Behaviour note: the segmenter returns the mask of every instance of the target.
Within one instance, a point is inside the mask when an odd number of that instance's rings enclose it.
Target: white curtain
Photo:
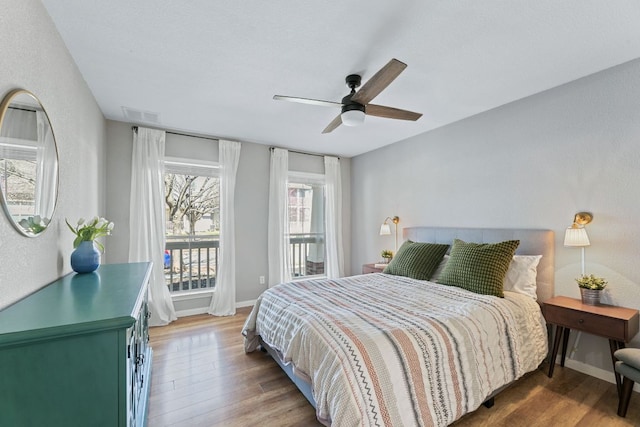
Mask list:
[[[177,318],[171,297],[165,282],[163,267],[164,263],[165,238],[164,179],[163,163],[165,146],[165,132],[139,127],[133,136],[132,169],[130,203],[130,231],[129,262],[140,262],[153,261],[153,266],[149,286],[149,300],[151,315],[150,326],[166,325]]]
[[[289,254],[289,232],[288,209],[288,150],[273,148],[271,153],[270,184],[269,196],[268,243],[269,287],[291,280],[291,260]]]
[[[36,177],[35,202],[35,214],[50,220],[55,208],[57,196],[58,181],[57,153],[52,131],[49,121],[46,115],[43,111],[36,111],[37,127],[37,136],[38,140],[36,156]]]
[[[324,156],[325,170],[326,200],[326,249],[327,253],[326,268],[326,276],[331,279],[344,276],[344,261],[342,239],[342,195],[340,166],[339,159],[335,157]]]
[[[324,207],[325,203],[325,186],[324,179],[322,184],[315,183],[311,183],[312,189],[311,218],[310,225],[310,232],[314,237],[323,234],[326,227],[325,220],[325,211]],[[322,242],[309,244],[308,254],[305,260],[315,263],[325,263],[326,256],[325,251],[325,244],[324,240]]]
[[[234,201],[236,177],[236,173],[239,161],[241,146],[239,142],[219,140],[220,182],[220,225],[218,270],[216,276],[216,286],[208,312],[213,315],[224,316],[235,314],[236,283],[235,270],[235,224]]]

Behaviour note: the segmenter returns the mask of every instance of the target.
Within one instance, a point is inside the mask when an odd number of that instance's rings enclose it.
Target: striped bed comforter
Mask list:
[[[325,424],[337,426],[445,426],[478,407],[496,390],[535,369],[547,355],[547,337],[545,324],[538,304],[529,297],[507,292],[505,298],[479,295],[454,287],[379,273],[329,280],[311,280],[282,284],[267,290],[259,298],[244,326],[245,352],[251,352],[259,346],[258,336],[281,353],[285,362],[293,364],[296,373],[308,379],[312,385],[318,419]]]

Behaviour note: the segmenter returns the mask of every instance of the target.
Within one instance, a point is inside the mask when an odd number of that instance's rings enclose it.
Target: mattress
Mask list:
[[[267,290],[259,297],[243,328],[246,352],[257,350],[260,338],[281,355],[284,363],[293,365],[295,373],[311,383],[318,419],[326,425],[347,426],[379,426],[398,425],[446,426],[481,405],[492,393],[538,367],[547,354],[547,332],[539,306],[531,297],[505,291],[505,298],[477,294],[455,287],[379,273],[331,280],[307,280],[282,284]]]

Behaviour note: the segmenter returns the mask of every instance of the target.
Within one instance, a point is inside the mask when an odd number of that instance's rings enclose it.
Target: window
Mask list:
[[[9,210],[18,221],[23,218],[33,216],[35,211],[35,186],[37,173],[36,162],[36,148],[33,146],[16,144],[5,144],[0,141],[0,187],[5,198],[5,202]]]
[[[164,259],[165,279],[172,294],[207,289],[215,288],[218,261],[219,237],[220,226],[219,215],[220,199],[219,194],[220,184],[217,164],[177,159],[166,159],[164,180],[166,224],[165,228],[166,240]]]
[[[36,113],[29,107],[21,108],[7,107],[5,121],[2,127],[0,137],[0,187],[4,196],[7,207],[17,222],[22,219],[36,214],[35,200],[36,196],[36,183],[38,176],[37,166],[39,141],[37,131],[37,120]]]
[[[292,273],[293,278],[299,277],[320,276],[325,275],[325,192],[324,175],[290,172],[288,183],[289,236]]]

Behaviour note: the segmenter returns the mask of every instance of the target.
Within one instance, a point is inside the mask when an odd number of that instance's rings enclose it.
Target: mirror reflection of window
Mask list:
[[[16,221],[36,215],[35,206],[35,195],[37,167],[38,144],[36,126],[36,112],[24,106],[16,106],[14,102],[8,109],[0,133],[0,186],[4,195],[6,203]]]
[[[48,118],[36,97],[26,91],[19,90],[11,93],[4,99],[0,113],[0,185],[3,207],[17,230],[28,236],[34,236],[45,230],[55,210],[58,182],[58,161],[54,135]]]

